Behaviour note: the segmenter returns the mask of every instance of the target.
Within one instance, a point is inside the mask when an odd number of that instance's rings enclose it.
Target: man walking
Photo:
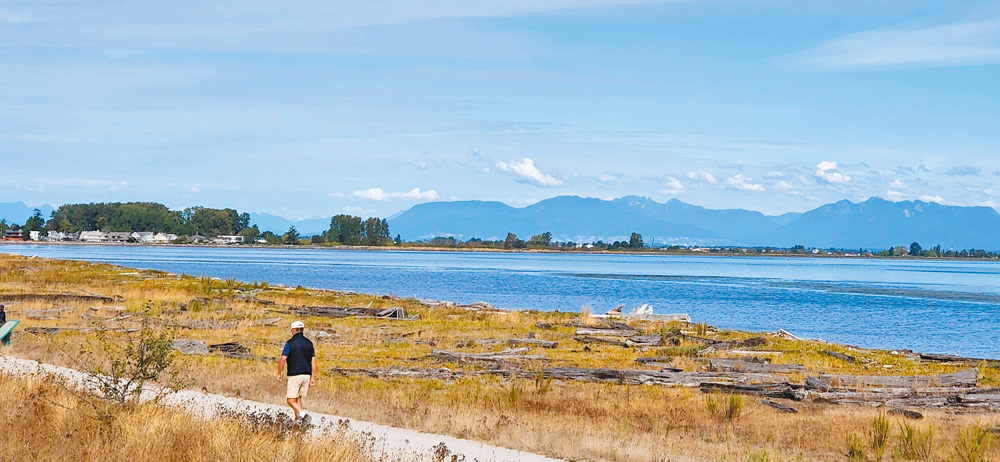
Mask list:
[[[286,342],[279,362],[276,380],[280,382],[282,378],[282,371],[287,362],[287,402],[294,412],[296,421],[305,427],[310,423],[311,417],[304,408],[303,399],[307,394],[309,387],[315,386],[315,376],[317,365],[313,343],[303,335],[304,323],[300,321],[296,321],[291,324],[292,337]]]

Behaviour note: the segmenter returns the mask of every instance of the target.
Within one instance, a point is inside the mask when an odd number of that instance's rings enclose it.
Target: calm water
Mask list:
[[[130,267],[253,281],[455,301],[463,304],[483,300],[502,308],[576,311],[587,304],[600,313],[623,302],[629,309],[649,302],[658,313],[689,313],[694,320],[725,328],[765,331],[784,329],[797,335],[868,347],[905,348],[917,351],[1000,358],[1000,264],[987,262],[919,261],[807,258],[739,258],[682,256],[591,255],[312,250],[111,246],[51,246],[0,244],[0,252],[113,263]]]

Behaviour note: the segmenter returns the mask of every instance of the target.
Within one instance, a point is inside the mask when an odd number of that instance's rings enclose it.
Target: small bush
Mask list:
[[[885,453],[889,439],[890,427],[890,423],[888,418],[885,413],[881,413],[873,420],[868,434],[869,438],[869,446],[872,451],[873,458],[877,461],[881,461]]]
[[[978,424],[960,433],[954,448],[955,459],[961,462],[984,462],[988,460],[987,454],[994,440],[994,435],[989,430]]]
[[[747,458],[747,462],[771,462],[771,457],[767,450],[763,450],[749,454]]]
[[[900,433],[898,437],[899,445],[899,455],[906,459],[924,459],[928,458],[931,452],[934,433],[934,427],[929,427],[923,431],[906,423],[900,425]]]
[[[720,394],[708,394],[705,398],[706,406],[707,410],[717,419],[721,421],[733,421],[737,419],[742,415],[745,405],[744,399],[742,395],[738,394],[718,395]]]
[[[864,451],[864,445],[859,437],[855,434],[848,435],[848,450],[846,454],[848,460],[856,462],[864,462],[867,458]]]

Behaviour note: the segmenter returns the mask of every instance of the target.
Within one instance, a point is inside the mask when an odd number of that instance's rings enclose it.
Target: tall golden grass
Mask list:
[[[353,441],[338,439],[307,439],[300,434],[290,434],[264,429],[254,429],[236,419],[208,421],[174,410],[151,405],[116,407],[110,420],[97,419],[90,408],[80,403],[76,397],[53,385],[35,380],[14,378],[0,374],[0,407],[3,411],[0,429],[0,453],[4,461],[105,461],[109,462],[180,461],[325,461],[366,462],[376,460]]]

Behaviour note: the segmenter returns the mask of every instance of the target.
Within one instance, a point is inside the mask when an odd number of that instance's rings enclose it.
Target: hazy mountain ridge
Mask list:
[[[43,218],[48,219],[54,209],[51,205],[47,204],[39,206],[29,206],[20,200],[16,202],[10,202],[0,203],[0,219],[4,220],[9,224],[24,224],[25,221],[34,214],[34,208],[39,209]]]
[[[390,220],[390,231],[408,240],[423,240],[438,236],[452,236],[462,240],[474,237],[491,240],[502,239],[511,231],[523,239],[549,230],[557,241],[585,242],[626,240],[632,231],[642,234],[647,244],[725,245],[789,247],[796,244],[824,248],[870,248],[881,249],[917,241],[928,247],[935,245],[953,249],[975,248],[993,250],[1000,249],[1000,214],[990,207],[963,207],[916,201],[891,202],[877,197],[856,204],[846,200],[825,205],[804,213],[790,213],[774,216],[742,209],[716,210],[690,204],[675,199],[662,203],[640,196],[628,196],[608,201],[574,196],[559,196],[522,208],[515,208],[499,202],[467,201],[425,203],[417,205]]]

